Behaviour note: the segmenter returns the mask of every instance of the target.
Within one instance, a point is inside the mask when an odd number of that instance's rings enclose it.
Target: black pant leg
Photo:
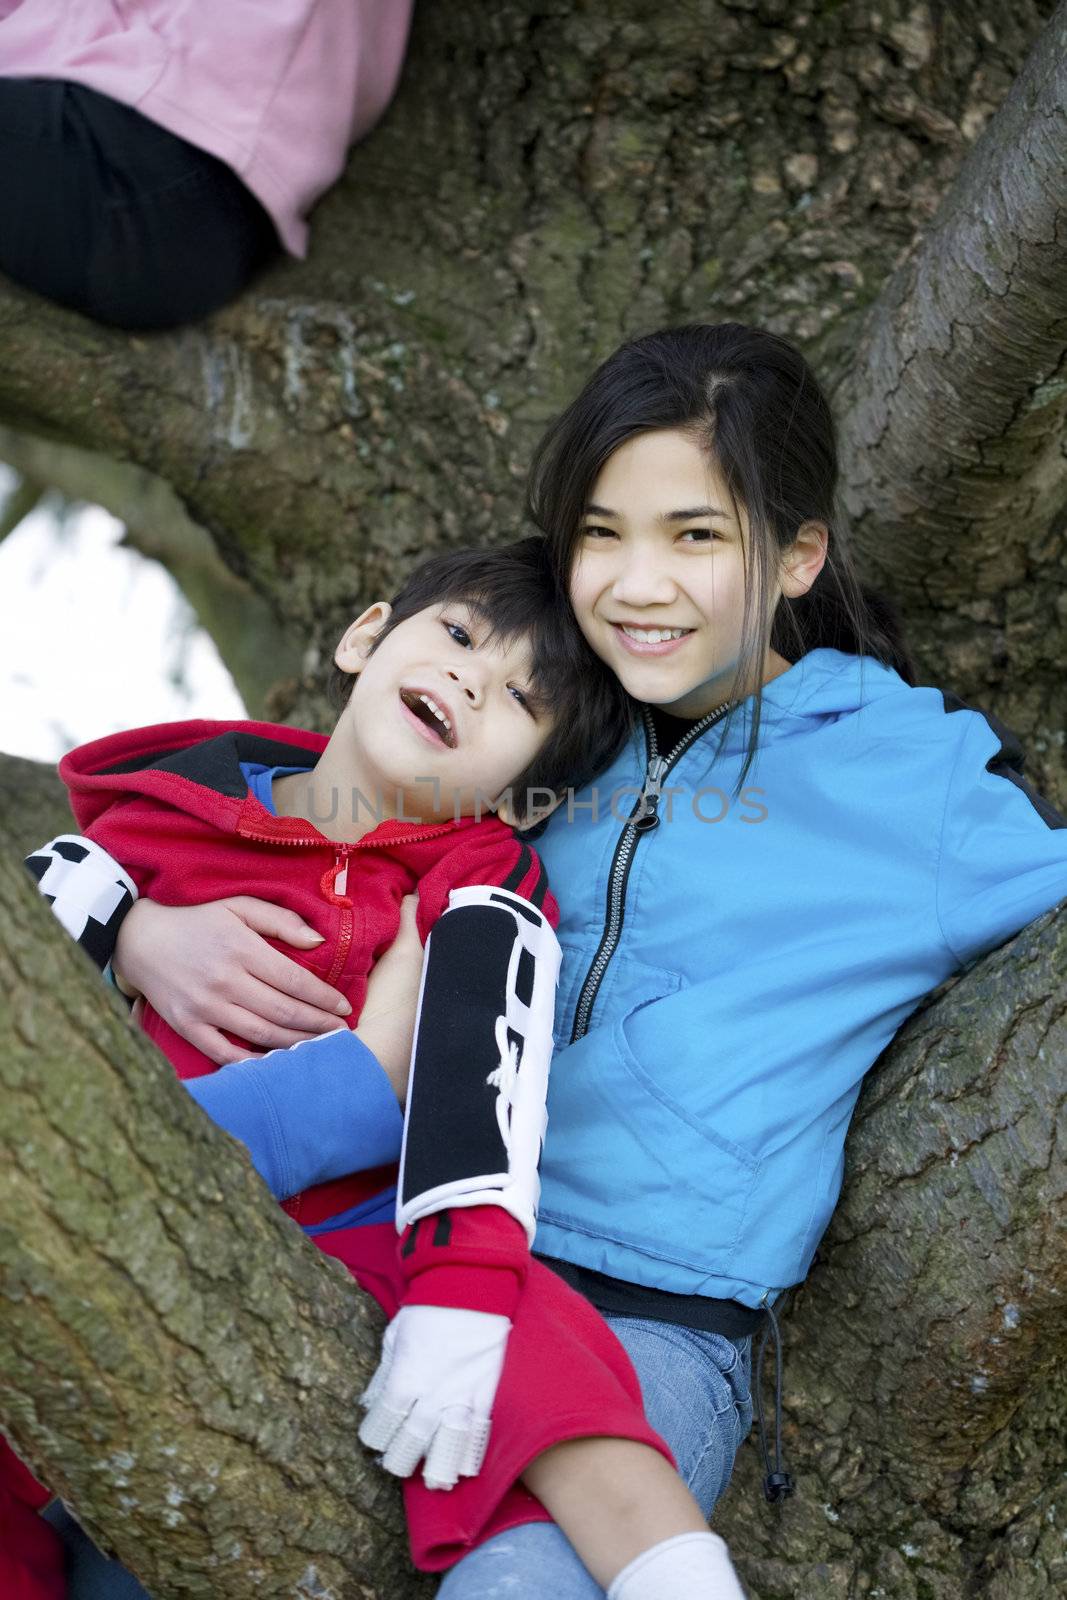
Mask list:
[[[231,300],[278,249],[277,235],[266,212],[225,163],[152,123],[138,112],[83,86],[45,80],[0,80],[0,150],[14,150],[10,161],[0,155],[0,168],[14,169],[19,151],[28,153],[21,172],[0,173],[1,268],[24,284],[98,320],[130,330],[163,329],[197,319]]]
[[[66,113],[66,85],[51,79],[0,79],[0,270],[21,284],[74,309],[86,310],[85,265],[91,247],[99,204],[99,172],[95,170],[91,151],[73,149]]]

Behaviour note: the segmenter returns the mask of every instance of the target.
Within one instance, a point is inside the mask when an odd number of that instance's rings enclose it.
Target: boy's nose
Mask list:
[[[446,670],[445,676],[455,683],[469,703],[476,706],[480,705],[484,696],[484,685],[483,676],[473,663],[460,671],[450,668]]]

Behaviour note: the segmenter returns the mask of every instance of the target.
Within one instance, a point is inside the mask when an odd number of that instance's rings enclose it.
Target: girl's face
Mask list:
[[[742,635],[748,524],[742,508],[739,521],[723,478],[689,436],[675,429],[635,435],[613,453],[595,481],[585,513],[570,582],[570,596],[582,633],[635,700],[664,707],[680,717],[699,718],[733,695]],[[764,660],[763,683],[785,671],[790,663],[768,648]],[[804,592],[815,574],[795,588],[785,573],[786,593]],[[772,612],[784,589],[776,579],[769,597]]]

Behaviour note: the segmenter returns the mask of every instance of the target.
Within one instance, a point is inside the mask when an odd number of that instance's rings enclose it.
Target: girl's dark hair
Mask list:
[[[567,597],[558,580],[547,540],[536,534],[500,547],[452,550],[427,558],[416,567],[391,601],[392,613],[373,643],[372,652],[400,623],[433,606],[452,605],[467,607],[489,627],[487,638],[506,644],[519,638],[529,642],[532,684],[539,705],[555,717],[553,730],[530,765],[511,784],[516,819],[527,819],[529,792],[538,787],[558,793],[584,785],[611,761],[632,727],[632,706],[615,677],[592,652],[582,636]],[[330,686],[332,699],[342,705],[352,691],[352,678],[335,667]]]
[[[746,759],[737,785],[743,782],[756,752],[760,722],[762,666],[766,644],[791,662],[815,647],[826,646],[879,660],[914,685],[917,673],[890,600],[860,583],[835,498],[838,467],[834,427],[828,403],[804,357],[785,338],[739,323],[693,324],[661,331],[624,344],[595,371],[575,400],[552,425],[537,448],[528,482],[528,510],[549,540],[561,583],[567,583],[594,482],[613,451],[638,433],[667,429],[686,431],[716,464],[735,501],[747,511],[750,535],[738,683],[757,685]],[[823,522],[829,531],[828,558],[808,593],[794,601],[783,597],[771,618],[766,600],[781,556],[807,520]],[[721,725],[723,738],[736,712],[736,703]]]

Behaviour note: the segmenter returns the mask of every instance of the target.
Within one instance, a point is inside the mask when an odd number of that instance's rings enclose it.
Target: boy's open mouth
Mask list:
[[[425,691],[415,689],[401,688],[400,697],[405,708],[445,745],[454,749],[457,743],[451,720],[445,707],[432,695]]]

